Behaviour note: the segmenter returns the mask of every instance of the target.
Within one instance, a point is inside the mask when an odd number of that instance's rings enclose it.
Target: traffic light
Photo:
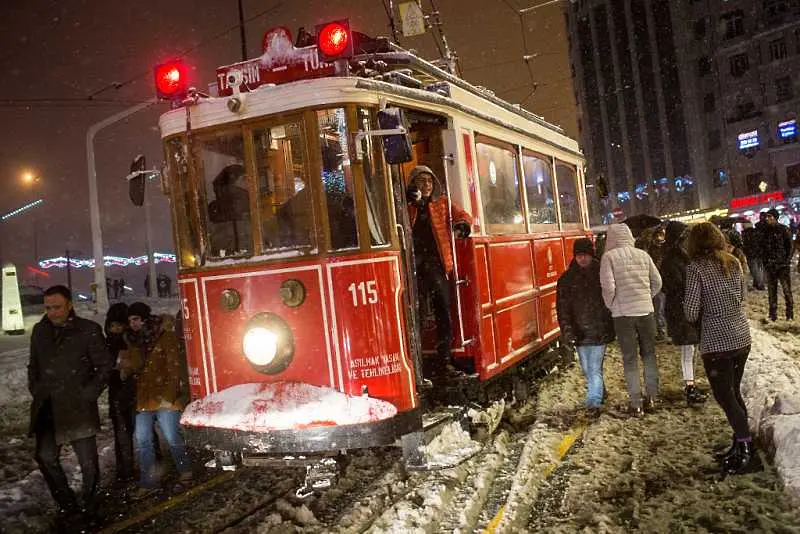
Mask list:
[[[154,78],[157,97],[162,100],[182,100],[186,95],[188,90],[187,83],[187,70],[185,64],[179,60],[175,60],[154,66]]]
[[[348,18],[343,20],[334,21],[316,26],[316,35],[317,51],[320,61],[325,62],[332,62],[341,59],[350,59],[354,54],[354,50],[353,35],[351,31]]]

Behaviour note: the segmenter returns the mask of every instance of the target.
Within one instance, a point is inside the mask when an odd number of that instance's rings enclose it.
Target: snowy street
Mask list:
[[[753,428],[758,428],[769,464],[763,472],[741,476],[722,477],[712,453],[729,445],[730,431],[722,411],[711,398],[702,408],[688,408],[684,402],[678,350],[668,343],[657,345],[662,394],[660,408],[640,420],[627,417],[620,409],[627,401],[618,346],[611,345],[604,368],[609,397],[601,417],[591,421],[582,407],[584,381],[576,364],[543,378],[527,404],[507,407],[504,421],[479,452],[455,468],[417,472],[405,471],[398,448],[353,452],[335,488],[300,502],[294,495],[304,476],[300,468],[249,468],[221,474],[197,468],[202,477],[186,493],[172,490],[142,501],[132,501],[110,486],[114,465],[108,419],[98,440],[109,514],[104,532],[395,532],[677,532],[800,532],[800,468],[797,464],[800,429],[800,359],[797,341],[799,326],[782,321],[765,325],[766,293],[750,293],[749,308],[754,342],[743,385]],[[11,347],[6,338],[0,356],[5,377],[1,389],[3,442],[0,446],[0,511],[5,532],[47,532],[53,509],[52,500],[32,459],[33,441],[26,437],[29,399],[25,384],[26,347]],[[429,447],[440,455],[450,448],[474,451],[478,446],[457,428],[451,428]],[[77,485],[79,480],[72,451],[62,453]],[[699,384],[708,390],[700,361],[696,366]]]

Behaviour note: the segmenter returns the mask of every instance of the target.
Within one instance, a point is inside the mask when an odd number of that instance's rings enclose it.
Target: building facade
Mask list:
[[[577,0],[567,4],[566,10],[573,78],[579,110],[580,141],[587,156],[589,185],[599,189],[607,188],[608,200],[601,201],[597,190],[588,192],[594,203],[592,213],[593,221],[610,220],[609,212],[621,219],[637,212],[663,215],[697,207],[697,175],[688,142],[686,124],[689,112],[683,102],[677,51],[673,38],[671,4],[670,0]]]

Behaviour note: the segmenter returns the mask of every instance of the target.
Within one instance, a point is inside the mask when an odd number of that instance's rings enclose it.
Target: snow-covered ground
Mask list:
[[[142,521],[123,532],[255,532],[259,533],[388,532],[685,532],[800,532],[800,503],[797,499],[800,450],[800,359],[796,325],[782,322],[763,324],[761,318],[766,315],[766,294],[754,293],[748,297],[754,343],[743,384],[753,429],[757,429],[769,465],[763,472],[723,478],[711,452],[728,444],[731,431],[719,406],[711,399],[700,408],[689,408],[684,403],[678,350],[666,342],[658,346],[662,406],[642,419],[630,419],[620,409],[627,401],[620,355],[615,344],[610,347],[605,366],[609,398],[599,419],[589,419],[582,405],[585,384],[576,364],[539,380],[536,393],[526,404],[510,406],[497,433],[480,446],[454,427],[428,448],[434,460],[446,453],[445,440],[455,441],[468,459],[454,468],[407,472],[397,449],[389,448],[351,453],[336,487],[302,502],[293,496],[304,475],[300,469],[276,468],[244,469],[215,478],[203,476],[197,491],[185,498],[178,494],[161,504],[165,510],[158,517],[138,516]],[[54,507],[32,458],[33,441],[26,437],[28,401],[24,378],[27,355],[23,349],[0,352],[0,364],[7,379],[0,385],[0,422],[3,439],[0,445],[0,530],[12,532],[45,532]],[[106,420],[98,441],[105,486],[114,469],[109,425]],[[117,507],[119,518],[145,514],[152,502],[124,502]],[[72,451],[65,451],[63,457],[75,485],[80,480]],[[699,385],[708,388],[700,361],[696,367]],[[254,512],[242,521],[242,511]]]

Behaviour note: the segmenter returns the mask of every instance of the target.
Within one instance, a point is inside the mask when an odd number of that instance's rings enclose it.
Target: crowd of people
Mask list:
[[[28,384],[32,396],[30,432],[36,439],[35,458],[58,508],[56,527],[65,532],[78,531],[98,522],[98,487],[100,475],[96,436],[100,429],[98,398],[107,386],[109,393],[109,416],[113,425],[117,483],[121,488],[138,480],[131,493],[133,498],[142,498],[159,489],[161,484],[156,466],[157,445],[154,424],[158,425],[178,472],[178,485],[191,482],[193,474],[179,426],[180,416],[189,399],[188,379],[184,347],[173,317],[153,315],[149,306],[143,302],[113,304],[108,311],[104,330],[97,323],[77,316],[73,308],[71,292],[64,285],[49,287],[44,293],[45,315],[34,327],[31,338]],[[80,499],[73,493],[59,459],[61,448],[68,444],[73,448],[81,468],[82,488]]]
[[[607,345],[616,338],[621,352],[629,403],[623,408],[635,418],[655,411],[659,403],[659,372],[656,354],[659,340],[665,333],[679,349],[686,402],[690,406],[704,404],[708,395],[695,384],[695,360],[699,353],[714,397],[725,413],[733,433],[731,448],[717,457],[725,474],[739,474],[761,469],[761,462],[754,448],[740,386],[751,343],[749,325],[743,308],[746,292],[745,265],[757,261],[763,262],[769,288],[780,282],[787,289],[787,318],[792,319],[792,304],[788,269],[791,251],[787,227],[776,227],[776,215],[768,211],[756,234],[744,240],[733,230],[723,231],[710,221],[690,226],[677,221],[671,221],[641,233],[637,241],[627,224],[613,224],[608,227],[604,253],[598,258],[592,240],[585,238],[574,241],[572,262],[560,278],[557,287],[557,311],[563,342],[576,350],[586,382],[586,406],[590,417],[596,417],[601,413],[605,399],[603,364]],[[774,321],[776,316],[775,289],[771,289],[770,318]],[[639,360],[643,363],[644,387],[640,381]],[[753,282],[758,288],[758,277],[754,274]],[[746,258],[743,247],[752,253]]]

